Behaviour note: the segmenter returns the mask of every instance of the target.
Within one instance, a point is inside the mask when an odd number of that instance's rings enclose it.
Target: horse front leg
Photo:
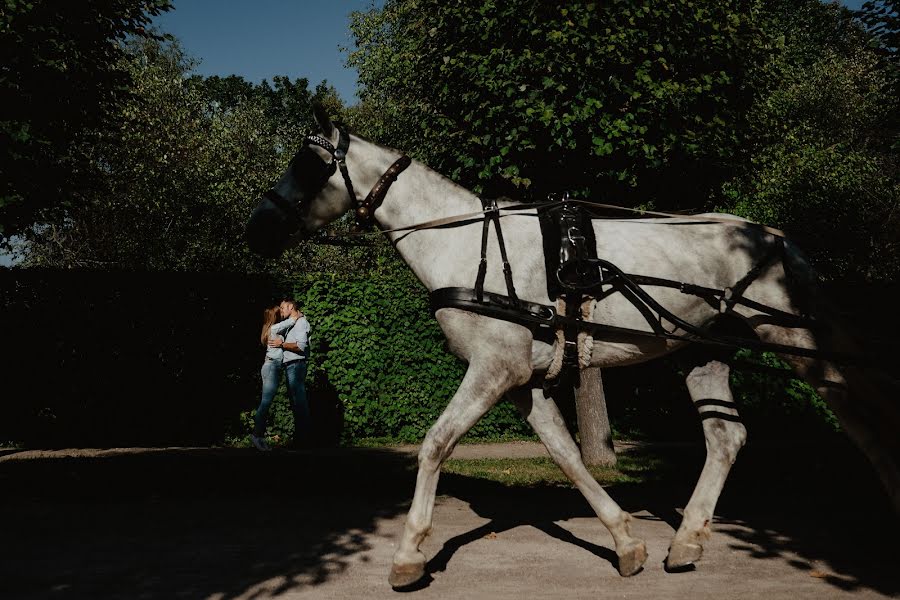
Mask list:
[[[434,503],[441,465],[452,452],[459,439],[495,404],[506,390],[499,383],[497,375],[485,365],[476,364],[469,367],[461,385],[442,414],[426,435],[418,456],[418,472],[414,496],[399,546],[394,556],[389,582],[393,588],[408,587],[423,577],[425,572],[426,557],[418,548],[431,529]]]
[[[701,558],[704,543],[709,537],[714,510],[727,477],[739,451],[746,441],[746,429],[740,421],[729,385],[729,367],[717,361],[693,369],[687,377],[687,386],[692,400],[701,417],[707,452],[704,466],[693,493],[684,511],[683,520],[671,544],[665,564],[668,569],[685,568]]]
[[[582,493],[613,537],[619,562],[618,569],[622,576],[630,576],[640,571],[648,556],[644,542],[630,535],[630,514],[622,510],[600,485],[583,464],[580,452],[568,430],[554,400],[544,396],[543,390],[520,388],[508,394],[538,435],[553,459]]]

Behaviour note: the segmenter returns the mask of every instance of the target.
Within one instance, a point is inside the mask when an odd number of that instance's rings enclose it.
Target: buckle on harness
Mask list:
[[[567,239],[572,242],[578,246],[580,241],[582,244],[586,238],[577,227],[569,226],[567,233]]]

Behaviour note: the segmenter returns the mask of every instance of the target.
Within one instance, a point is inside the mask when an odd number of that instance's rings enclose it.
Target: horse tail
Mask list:
[[[897,401],[900,391],[900,386],[894,378],[865,362],[851,365],[828,357],[836,354],[863,357],[870,344],[850,322],[852,315],[843,315],[836,304],[817,282],[817,275],[809,262],[794,244],[785,240],[783,261],[784,276],[784,292],[794,309],[817,324],[810,328],[791,327],[761,319],[752,327],[762,341],[823,351],[821,357],[804,357],[782,354],[782,358],[791,365],[796,373],[810,384],[836,415],[843,430],[866,456],[875,468],[896,511],[900,514],[900,438],[896,435],[900,427],[900,406]]]

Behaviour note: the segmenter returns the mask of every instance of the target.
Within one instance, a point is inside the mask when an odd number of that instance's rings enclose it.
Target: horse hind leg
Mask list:
[[[712,361],[689,371],[686,381],[691,398],[700,415],[707,451],[705,463],[693,493],[684,511],[682,522],[671,543],[665,564],[667,569],[672,570],[686,567],[701,559],[703,544],[709,537],[715,507],[728,475],[739,451],[746,441],[746,429],[740,421],[729,385],[729,366],[717,361]]]
[[[790,364],[796,373],[810,384],[835,414],[843,430],[873,465],[895,510],[900,514],[900,469],[898,465],[898,448],[897,431],[900,426],[900,412],[894,400],[875,384],[877,377],[876,373],[866,373],[857,367],[841,367],[827,360],[783,354],[781,358]],[[833,350],[859,354],[858,348],[836,324],[830,323],[833,328],[828,335],[819,334],[818,339],[810,330],[786,328],[769,324],[758,325],[755,330],[763,341],[813,349]],[[896,392],[893,382],[883,380],[885,386]]]
[[[578,448],[565,426],[554,400],[545,397],[541,389],[518,388],[508,395],[538,435],[553,459],[582,493],[614,538],[620,576],[630,576],[639,572],[647,558],[645,542],[630,535],[631,515],[622,510],[597,482],[584,465]]]

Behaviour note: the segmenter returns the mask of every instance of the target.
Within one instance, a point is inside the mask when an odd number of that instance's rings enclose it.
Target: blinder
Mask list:
[[[340,170],[353,206],[359,205],[346,165],[346,154],[349,147],[350,138],[345,129],[339,124],[335,124],[339,134],[339,140],[337,148],[325,137],[315,134],[310,134],[304,138],[304,147],[292,158],[289,168],[292,176],[299,187],[300,197],[296,202],[286,199],[272,188],[263,195],[283,212],[293,231],[299,227],[301,210],[304,201],[308,198],[314,198],[324,187],[336,170]],[[321,147],[333,157],[328,163],[312,150],[313,145]]]
[[[334,173],[336,169],[336,161],[327,163],[307,145],[296,154],[290,163],[290,170],[304,196],[313,196],[319,193],[324,187],[327,181]]]
[[[286,198],[273,189],[265,192],[263,201],[254,212],[247,227],[246,237],[253,251],[266,256],[277,256],[284,244],[301,225],[304,202],[318,195],[336,171],[340,169],[356,218],[355,230],[359,231],[371,227],[375,210],[379,207],[392,183],[412,163],[408,156],[401,156],[381,177],[363,201],[358,201],[346,164],[346,158],[351,138],[341,124],[334,123],[339,135],[336,148],[328,138],[315,134],[304,137],[304,145],[291,160],[289,171],[299,187],[298,198],[292,199]],[[328,163],[311,148],[315,145],[323,149],[333,158]]]
[[[315,197],[324,187],[329,178],[333,175],[336,169],[335,161],[327,163],[307,145],[292,158],[289,169],[295,181],[298,185],[300,193],[297,201],[293,202],[284,197],[273,189],[269,190],[262,195],[281,213],[281,218],[277,222],[284,227],[278,227],[282,236],[289,236],[299,228],[300,222],[301,206],[306,199]]]

